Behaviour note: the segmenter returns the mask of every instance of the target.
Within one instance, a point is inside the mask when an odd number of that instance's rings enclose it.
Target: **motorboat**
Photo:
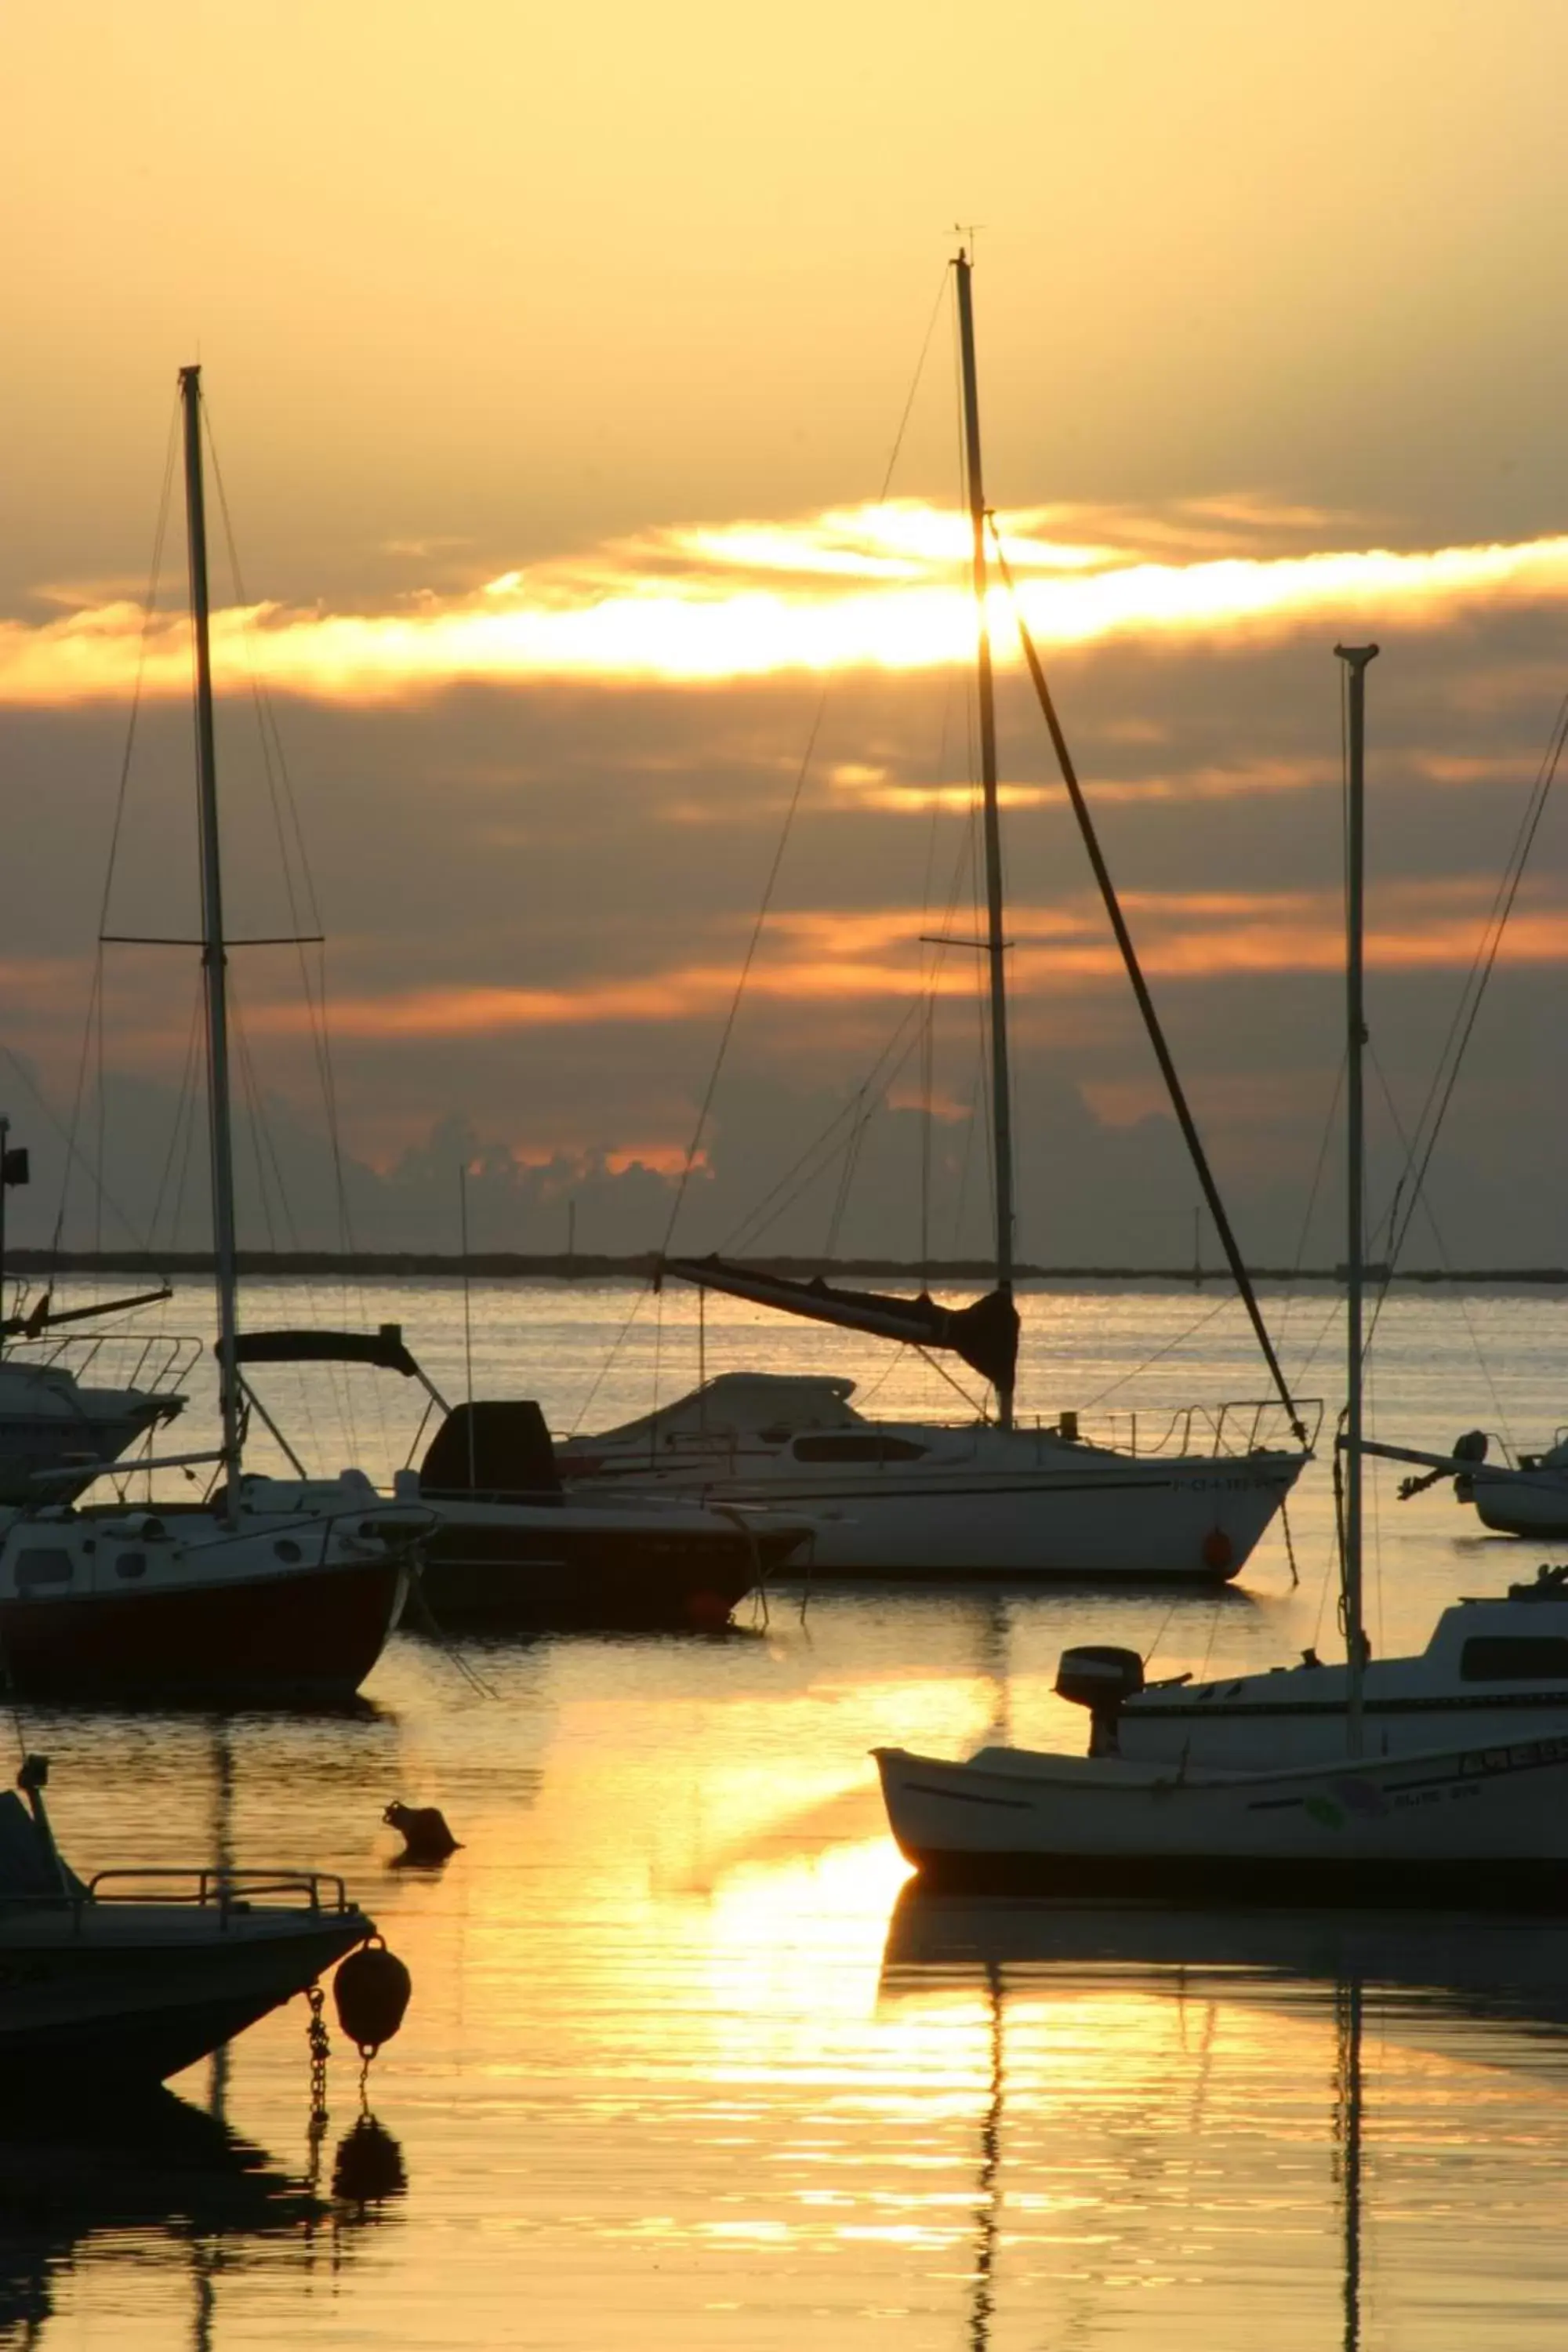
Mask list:
[[[1525,1721],[1500,1740],[1450,1722],[1431,1745],[1378,1753],[1377,1718],[1367,1710],[1368,1658],[1362,1613],[1363,1338],[1363,900],[1364,672],[1376,648],[1340,649],[1348,676],[1346,1095],[1348,1110],[1347,1407],[1341,1445],[1344,1475],[1341,1589],[1347,1654],[1341,1703],[1331,1727],[1341,1734],[1339,1755],[1300,1763],[1261,1732],[1257,1760],[1230,1768],[1183,1753],[1173,1762],[1137,1761],[1118,1745],[1083,1758],[994,1745],[959,1763],[890,1748],[876,1751],[889,1823],[900,1849],[933,1885],[1066,1894],[1134,1894],[1148,1898],[1568,1909],[1568,1716],[1552,1727]],[[1554,1607],[1549,1580],[1538,1602],[1519,1601],[1512,1617],[1468,1638],[1509,1646],[1469,1655],[1471,1664],[1541,1664],[1513,1645],[1533,1639],[1519,1623],[1524,1609]],[[1464,1680],[1467,1636],[1460,1635],[1456,1667]],[[1505,1673],[1486,1677],[1495,1694],[1512,1679]]]
[[[247,1395],[260,1406],[247,1374],[260,1363],[359,1362],[416,1381],[428,1402],[411,1451],[417,1452],[432,1411],[441,1417],[423,1456],[393,1478],[394,1506],[424,1510],[429,1519],[411,1622],[431,1620],[439,1631],[467,1625],[533,1630],[719,1631],[741,1600],[811,1548],[814,1528],[798,1515],[665,1495],[566,1489],[542,1414],[532,1400],[479,1400],[450,1406],[407,1346],[398,1324],[370,1332],[285,1330],[245,1332],[237,1348]]]
[[[1407,1500],[1451,1476],[1456,1501],[1474,1508],[1480,1524],[1492,1532],[1537,1539],[1568,1538],[1568,1433],[1559,1428],[1551,1444],[1538,1451],[1504,1452],[1501,1460],[1491,1455],[1489,1433],[1479,1429],[1459,1434],[1447,1454],[1380,1444],[1368,1449],[1384,1457],[1419,1466],[1424,1475],[1408,1476],[1400,1484],[1400,1499]]]
[[[20,1297],[5,1312],[6,1194],[31,1182],[30,1152],[11,1143],[11,1121],[0,1114],[0,1507],[22,1505],[37,1496],[37,1479],[47,1476],[55,1499],[68,1500],[89,1486],[99,1463],[120,1457],[136,1442],[178,1417],[186,1402],[180,1386],[199,1351],[195,1340],[130,1332],[60,1337],[58,1328],[166,1301],[174,1294],[167,1288],[58,1309],[49,1287],[30,1303]]]
[[[6,2092],[107,2095],[150,2089],[204,2057],[299,1992],[374,1934],[374,1922],[349,1899],[341,1878],[302,1869],[112,1868],[79,1879],[58,1853],[45,1808],[46,1759],[28,1758],[19,1777],[26,1803],[13,1791],[0,1793],[0,2085]]]
[[[1384,1756],[1441,1746],[1456,1737],[1474,1745],[1511,1742],[1568,1731],[1568,1567],[1543,1565],[1534,1580],[1514,1583],[1500,1597],[1463,1599],[1442,1612],[1425,1651],[1406,1656],[1366,1660],[1361,1680],[1365,1751]],[[1338,1759],[1344,1754],[1350,1676],[1347,1664],[1322,1661],[1310,1650],[1292,1667],[1195,1682],[1186,1675],[1149,1682],[1136,1651],[1086,1643],[1063,1653],[1056,1685],[1058,1694],[1088,1707],[1090,1717],[1089,1754],[1119,1755],[1138,1763],[1248,1768],[1268,1761],[1304,1764]]]
[[[41,1476],[54,1498],[66,1501],[87,1490],[102,1462],[117,1460],[141,1441],[175,1420],[187,1402],[177,1382],[188,1372],[196,1343],[171,1339],[137,1349],[140,1356],[156,1355],[160,1377],[153,1382],[109,1383],[83,1379],[63,1355],[65,1341],[14,1348],[0,1355],[0,1506],[21,1506],[37,1496]]]
[[[1090,1442],[1070,1413],[1047,1427],[872,1421],[851,1403],[856,1383],[845,1377],[725,1372],[658,1412],[597,1435],[561,1440],[556,1459],[574,1497],[626,1489],[808,1517],[813,1526],[812,1577],[980,1580],[1109,1579],[1221,1584],[1238,1575],[1310,1457],[1266,1442],[1270,1407],[1256,1404],[1163,1417],[1140,1451]]]
[[[1027,630],[1019,633],[1076,822],[1204,1200],[1274,1387],[1267,1402],[1188,1408],[1167,1417],[1163,1437],[1092,1439],[1069,1409],[1046,1425],[1026,1426],[1019,1412],[1013,1101],[1009,1045],[1008,961],[989,605],[1011,581],[983,487],[971,260],[962,250],[954,261],[973,598],[984,917],[980,938],[930,942],[979,951],[986,975],[993,1286],[964,1304],[794,1276],[739,1256],[663,1255],[656,1276],[956,1361],[984,1382],[991,1403],[965,1425],[866,1419],[849,1405],[850,1383],[826,1378],[779,1386],[753,1370],[715,1381],[645,1419],[563,1444],[561,1467],[568,1479],[601,1486],[607,1479],[809,1514],[817,1524],[813,1576],[1220,1581],[1239,1573],[1311,1456],[1319,1410],[1290,1393],[1173,1059]]]

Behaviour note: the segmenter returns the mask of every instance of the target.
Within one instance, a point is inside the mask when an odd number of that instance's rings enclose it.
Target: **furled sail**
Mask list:
[[[1013,1389],[1020,1321],[1011,1296],[998,1288],[963,1308],[944,1307],[923,1292],[914,1299],[831,1286],[819,1277],[805,1282],[745,1268],[712,1255],[696,1259],[666,1259],[662,1272],[773,1308],[922,1348],[952,1351],[996,1390]]]

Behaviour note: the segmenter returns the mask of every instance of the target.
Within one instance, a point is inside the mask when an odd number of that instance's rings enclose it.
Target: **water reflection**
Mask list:
[[[1370,2279],[1377,2324],[1379,2231],[1423,2233],[1433,2273],[1455,2272],[1486,2318],[1475,2341],[1535,2340],[1538,2246],[1513,2288],[1476,2188],[1510,2175],[1492,2210],[1517,2230],[1549,2142],[1556,2173],[1568,2078],[1568,1926],[1447,1916],[1229,1914],[935,1897],[910,1881],[892,1907],[879,1991],[881,2014],[924,2026],[931,2052],[979,2031],[985,2059],[975,2112],[967,2340],[972,2352],[990,2352],[1006,2319],[1010,2285],[1026,2308],[1047,2275],[1068,2300],[1092,2282],[1084,2317],[1134,2281],[1179,2310],[1185,2290],[1213,2276],[1228,2218],[1253,2209],[1281,2240],[1307,2233],[1336,2251],[1337,2341],[1362,2352]],[[1474,2069],[1503,2069],[1534,2078],[1524,2098],[1510,2084],[1502,2145],[1489,2144]],[[1073,2263],[1061,2217],[1082,2199],[1097,2221]],[[1442,2301],[1417,2264],[1414,2281],[1393,2280],[1388,2300]],[[1314,2197],[1305,2191],[1314,2142],[1330,2158]],[[1437,2343],[1467,2341],[1458,2308],[1436,2334]],[[1322,2104],[1314,2127],[1309,2084],[1317,2073]]]
[[[0,2116],[0,2341],[19,2346],[37,2345],[53,2309],[55,2279],[91,2257],[94,2241],[134,2240],[145,2259],[158,2242],[189,2259],[189,2342],[200,2347],[209,2342],[217,2274],[247,2242],[307,2244],[331,2210],[304,2182],[286,2176],[265,2154],[213,2117],[168,2093],[105,2116]]]
[[[367,2219],[370,2207],[379,2207],[407,2191],[407,2169],[399,2140],[366,2108],[340,2141],[333,2162],[332,2189],[333,2197],[353,2208],[358,2220]]]

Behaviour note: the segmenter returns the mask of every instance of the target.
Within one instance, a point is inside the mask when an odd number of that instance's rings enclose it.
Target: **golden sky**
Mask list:
[[[929,972],[930,910],[971,889],[964,593],[945,275],[956,222],[978,223],[976,289],[989,492],[1184,1055],[1242,1189],[1310,1168],[1334,1065],[1339,634],[1375,633],[1373,967],[1387,976],[1390,1060],[1416,1099],[1561,695],[1568,547],[1561,97],[1568,19],[1533,0],[1279,8],[1102,0],[950,14],[807,2],[781,23],[705,5],[545,14],[500,4],[60,0],[0,22],[0,241],[7,333],[0,390],[0,796],[5,1038],[56,1100],[70,1087],[130,694],[140,673],[144,711],[114,907],[129,929],[184,920],[193,878],[177,504],[153,629],[140,623],[177,366],[200,358],[244,576],[215,548],[223,760],[236,923],[285,929],[266,777],[245,719],[253,674],[275,689],[331,947],[350,1145],[384,1171],[444,1116],[525,1157],[679,1158],[824,677],[835,690],[736,1049],[759,1166],[795,1096],[857,1083]],[[1068,1090],[1126,1129],[1150,1107],[1145,1069],[996,601],[1024,1112]],[[1540,1045],[1568,950],[1568,855],[1548,822],[1508,954],[1508,1009],[1484,1074],[1492,1138],[1543,1085]],[[174,1087],[189,1036],[187,975],[127,950],[111,982],[122,1066]],[[294,1100],[306,1065],[288,971],[262,959],[240,981],[259,1075]],[[948,1103],[973,1099],[957,1063],[970,973],[951,959]],[[1551,1229],[1555,1143],[1540,1169],[1540,1232]]]
[[[426,541],[520,559],[653,524],[810,512],[874,489],[955,220],[978,222],[992,486],[1000,504],[1265,487],[1389,511],[1424,544],[1530,536],[1553,523],[1529,477],[1556,448],[1563,335],[1558,99],[1568,63],[1568,18],[1536,0],[1328,0],[1308,11],[1229,0],[1033,0],[953,15],[897,0],[805,0],[783,21],[702,2],[548,10],[503,0],[56,0],[0,25],[6,117],[1,178],[7,328],[5,533],[13,587],[144,565],[149,480],[174,367],[197,355],[207,364],[258,574],[285,596],[380,585],[399,545]]]

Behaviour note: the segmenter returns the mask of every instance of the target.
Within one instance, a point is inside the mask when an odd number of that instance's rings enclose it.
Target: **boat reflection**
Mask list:
[[[189,2342],[199,2351],[212,2343],[220,2277],[293,2249],[307,2267],[321,2255],[335,2270],[343,2259],[345,2231],[379,2218],[383,2200],[406,2185],[400,2150],[381,2126],[371,2125],[381,2144],[375,2179],[366,2158],[365,2117],[342,2137],[334,2161],[331,2197],[323,2197],[310,2180],[291,2175],[215,2116],[166,2091],[97,2112],[0,2112],[0,2345],[33,2346],[53,2315],[58,2282],[93,2261],[98,2241],[110,2261],[133,2245],[142,2263],[170,2252],[189,2268]]]
[[[879,1984],[879,2011],[967,2049],[977,2083],[967,2338],[972,2352],[988,2352],[1000,2305],[1008,2250],[1024,2275],[1038,2246],[1037,2215],[1061,2199],[1060,2184],[1041,2169],[1046,2148],[1094,2144],[1088,2168],[1113,2167],[1121,2185],[1100,2207],[1123,2218],[1096,2250],[1097,2292],[1140,2263],[1172,2268],[1194,2231],[1200,2168],[1215,2179],[1263,2161],[1258,2114],[1246,2109],[1272,2085],[1293,2098],[1326,2027],[1331,2049],[1320,2081],[1328,2115],[1329,2188],[1318,2214],[1337,2234],[1338,2339],[1351,2352],[1363,2344],[1365,2251],[1378,2218],[1363,2170],[1368,2124],[1378,2124],[1378,2083],[1367,2092],[1363,2050],[1373,2030],[1387,2098],[1410,2095],[1387,2079],[1400,2047],[1442,2102],[1452,2101],[1478,2063],[1543,2074],[1556,2092],[1568,2075],[1568,1925],[1447,1915],[1225,1912],[952,1897],[928,1894],[916,1880],[903,1886],[890,1916]],[[1220,2029],[1235,2060],[1232,2079],[1222,2078]],[[1284,2134],[1299,2168],[1300,2126]]]

